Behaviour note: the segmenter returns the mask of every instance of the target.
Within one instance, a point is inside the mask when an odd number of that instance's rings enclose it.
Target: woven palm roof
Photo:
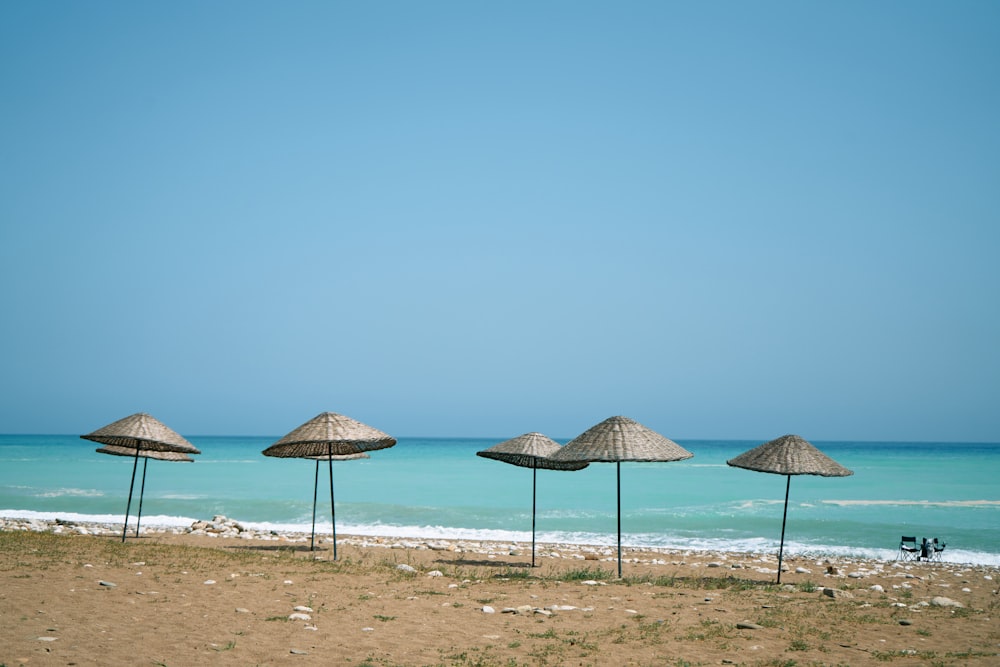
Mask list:
[[[531,432],[516,437],[493,446],[485,450],[477,452],[477,456],[497,460],[521,467],[568,471],[584,469],[589,463],[575,461],[563,462],[551,460],[550,456],[562,448],[557,442],[538,432]]]
[[[391,447],[396,444],[396,439],[381,431],[351,418],[331,412],[324,412],[298,427],[263,451],[266,456],[289,458],[304,458],[313,456],[348,455]]]
[[[801,475],[805,474],[829,477],[849,476],[854,473],[824,454],[804,439],[797,435],[785,435],[754,448],[728,461],[728,465],[755,471],[787,475]]]
[[[193,454],[202,453],[183,437],[147,413],[136,413],[80,437],[106,445],[125,447],[142,451],[169,451]]]
[[[171,452],[147,450],[138,450],[138,456],[158,460],[182,462],[192,462],[195,460],[186,454],[179,452]],[[136,448],[122,447],[111,445],[107,445],[96,449],[96,452],[110,455],[128,457],[135,457],[137,452]]]
[[[622,462],[628,461],[639,462],[663,462],[676,461],[692,458],[692,454],[673,441],[627,417],[617,416],[607,419],[589,429],[568,443],[550,457],[553,461]]]

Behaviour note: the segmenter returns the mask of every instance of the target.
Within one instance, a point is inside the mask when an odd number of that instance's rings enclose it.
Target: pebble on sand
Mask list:
[[[959,602],[943,596],[938,596],[930,599],[930,605],[938,607],[947,607],[964,608],[963,604]]]

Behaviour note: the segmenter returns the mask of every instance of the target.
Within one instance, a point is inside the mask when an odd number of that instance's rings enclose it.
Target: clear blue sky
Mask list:
[[[628,415],[669,437],[770,439],[789,432],[817,440],[1000,440],[1000,3],[995,2],[239,2],[3,2],[0,14],[0,433],[85,433],[133,412],[148,411],[181,433],[282,435],[323,410],[343,413],[399,436],[512,436],[532,430],[567,439],[611,415]]]

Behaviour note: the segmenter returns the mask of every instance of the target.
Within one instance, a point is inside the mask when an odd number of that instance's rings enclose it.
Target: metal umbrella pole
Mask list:
[[[336,524],[336,519],[334,497],[334,491],[333,468],[332,464],[333,460],[332,449],[332,445],[328,444],[328,463],[330,483],[330,493],[331,503],[332,523],[333,545],[333,554],[334,560],[337,560],[337,547]]]
[[[532,568],[535,567],[536,532],[536,504],[537,482],[537,459],[533,459],[533,464],[532,468],[533,474],[532,515]]]
[[[786,491],[784,508],[781,534],[779,550],[779,556],[777,578],[777,583],[780,584],[781,573],[782,569],[783,547],[787,514],[791,475],[786,475]]]
[[[616,462],[617,484],[617,514],[618,550],[618,578],[622,578],[622,554],[621,531],[621,492],[620,469],[620,462]]]
[[[314,493],[312,519],[312,527],[311,536],[310,551],[314,551],[316,516],[318,482],[319,466],[319,458],[316,462],[314,484]]]
[[[122,534],[122,542],[124,543],[126,539],[127,523],[128,516],[130,511],[130,507],[132,499],[134,484],[134,480],[137,468],[139,453],[138,447],[135,452],[133,469],[127,505]]]
[[[136,537],[139,537],[141,517],[142,513],[142,506],[144,495],[144,488],[146,475],[146,471],[148,464],[148,457],[144,457],[144,466],[141,484],[140,496],[137,520]]]

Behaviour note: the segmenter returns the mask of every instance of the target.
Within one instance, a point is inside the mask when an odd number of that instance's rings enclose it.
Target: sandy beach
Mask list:
[[[604,546],[541,544],[533,569],[529,544],[519,544],[340,536],[336,562],[328,535],[310,552],[308,535],[253,533],[221,518],[186,530],[149,529],[122,544],[114,527],[0,520],[0,665],[455,665],[996,665],[1000,660],[1000,573],[997,568],[945,563],[786,558],[781,586],[775,584],[776,557],[751,554],[625,550],[624,577],[618,580],[616,552]]]

